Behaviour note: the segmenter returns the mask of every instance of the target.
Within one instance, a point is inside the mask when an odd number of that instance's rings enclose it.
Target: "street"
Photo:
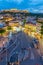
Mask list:
[[[0,54],[0,65],[7,65],[7,62],[10,62],[11,57],[14,56],[15,53],[19,54],[18,55],[18,60],[20,63],[20,65],[42,65],[42,62],[39,54],[37,50],[34,46],[34,44],[31,37],[26,35],[24,32],[20,32],[16,34],[16,37],[14,34],[9,42],[9,44],[6,49],[3,50]]]

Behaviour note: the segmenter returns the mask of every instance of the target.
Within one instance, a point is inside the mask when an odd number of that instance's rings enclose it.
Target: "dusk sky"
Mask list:
[[[34,12],[37,13],[43,13],[43,0],[0,0],[0,10],[7,9],[16,8],[21,10],[25,10],[24,9],[34,13]]]

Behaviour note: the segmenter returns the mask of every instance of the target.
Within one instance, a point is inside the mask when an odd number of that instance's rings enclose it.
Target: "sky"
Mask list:
[[[29,12],[38,13],[43,13],[43,0],[0,0],[0,10],[7,9],[11,9],[16,8],[22,10],[28,10]]]

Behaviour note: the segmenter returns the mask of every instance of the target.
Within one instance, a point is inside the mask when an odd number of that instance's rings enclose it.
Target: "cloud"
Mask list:
[[[15,3],[19,4],[24,1],[22,0],[5,0],[8,2],[15,2]]]
[[[42,3],[43,1],[43,0],[30,0],[30,1],[32,5],[33,2],[33,4],[36,3],[34,4]],[[29,0],[28,0],[28,1],[29,1]]]
[[[0,2],[6,2],[4,1],[8,2],[12,2],[19,3],[19,4],[25,0],[0,0]]]
[[[40,9],[35,8],[32,8],[28,9],[30,12],[37,13],[43,13],[43,9],[38,8]]]
[[[32,11],[35,13],[43,13],[43,10],[36,9]]]
[[[14,1],[19,3],[23,2],[23,0],[14,0]]]
[[[0,0],[1,3],[2,0]]]
[[[0,6],[4,5],[3,8],[7,7],[6,8],[18,8],[18,9],[26,9],[32,12],[37,12],[38,13],[38,12],[43,12],[43,0],[0,0]],[[7,6],[8,4],[9,6]],[[5,4],[5,5],[4,5]],[[0,8],[1,8],[1,7]]]
[[[31,6],[39,6],[43,5],[43,0],[28,0],[28,4]]]
[[[32,11],[30,12],[42,13],[43,11],[43,0],[28,0],[28,4],[29,6],[28,10]]]

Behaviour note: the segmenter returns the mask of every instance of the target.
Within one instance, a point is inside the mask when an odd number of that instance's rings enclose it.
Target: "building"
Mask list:
[[[28,23],[32,23],[32,24],[36,25],[36,17],[27,16],[26,19],[27,24]]]
[[[19,23],[17,22],[9,22],[9,26],[15,27],[13,26],[19,26]]]
[[[8,21],[10,21],[14,19],[10,14],[7,14],[3,16],[3,20]]]
[[[43,17],[39,17],[37,21],[39,22],[43,22]]]
[[[0,15],[0,20],[4,18],[2,17],[4,16]]]
[[[5,27],[5,23],[1,23],[0,21],[0,29],[4,27]]]
[[[31,30],[36,31],[36,25],[34,25],[30,23],[31,24],[27,23],[25,24],[25,28],[27,28]]]

